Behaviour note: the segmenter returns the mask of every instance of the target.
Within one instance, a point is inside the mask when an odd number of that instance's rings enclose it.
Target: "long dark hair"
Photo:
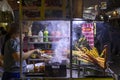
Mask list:
[[[8,33],[10,35],[18,33],[20,33],[20,28],[19,23],[12,23],[8,26],[10,27]]]
[[[7,34],[5,35],[3,44],[1,50],[1,54],[4,55],[4,53],[5,43],[10,39],[11,35],[15,34],[20,33],[20,28],[18,23],[12,23],[9,25],[9,29]]]
[[[8,32],[3,28],[5,27],[0,27],[0,35],[4,35]]]

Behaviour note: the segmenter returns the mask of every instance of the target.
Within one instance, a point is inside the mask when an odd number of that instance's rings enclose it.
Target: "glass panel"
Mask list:
[[[46,10],[45,13],[45,18],[48,19],[50,18],[55,19],[62,18],[63,16],[63,11],[61,10]]]
[[[23,9],[23,19],[33,20],[34,19],[40,19],[41,15],[40,9]]]
[[[27,7],[40,7],[41,5],[41,0],[22,0],[22,6]]]
[[[45,0],[45,6],[48,7],[62,7],[63,3],[63,0]]]
[[[87,70],[87,66],[91,67],[90,66],[92,65],[87,56],[86,55],[86,51],[85,54],[83,50],[82,50],[83,48],[87,50],[84,51],[89,50],[94,46],[94,31],[93,27],[94,29],[94,24],[92,22],[82,21],[73,21],[73,31],[72,29],[73,39],[72,37],[73,41],[73,52],[72,50],[73,54],[73,59],[72,61],[74,68],[78,69],[75,71],[76,70],[72,70],[77,73],[77,76],[72,76],[75,77],[84,77],[90,75],[94,74],[93,73],[93,71],[91,70]],[[78,67],[75,67],[76,64]]]
[[[55,21],[47,20],[49,21],[31,21],[33,22],[28,21],[22,22],[24,23],[23,25],[28,31],[24,39],[23,49],[24,51],[28,51],[34,49],[39,49],[41,51],[38,55],[38,53],[33,53],[27,60],[28,65],[26,74],[24,75],[29,76],[38,76],[45,77],[43,76],[50,77],[70,77],[69,73],[70,73],[69,65],[70,59],[69,61],[70,44],[70,21],[66,21],[62,20],[57,21],[53,20]]]
[[[110,76],[110,74],[105,74],[106,70],[105,72],[106,66],[106,56],[107,52],[106,52],[108,48],[109,44],[108,46],[109,43],[108,43],[110,39],[109,36],[108,31],[108,27],[109,25],[103,22],[97,22],[80,20],[78,21],[73,21],[72,29],[72,33],[73,37],[72,35],[73,43],[72,53],[73,57],[72,60],[73,68],[72,70],[78,74],[77,77],[88,77],[92,76],[96,77],[95,76],[99,77],[104,76]],[[72,74],[74,75],[74,73]],[[74,77],[76,76],[72,76]],[[75,69],[77,70],[74,70]]]
[[[22,14],[23,19],[34,20],[39,19],[40,21],[41,15],[41,10],[40,12],[41,8],[40,9],[41,5],[41,0],[22,0],[22,12],[23,16]]]

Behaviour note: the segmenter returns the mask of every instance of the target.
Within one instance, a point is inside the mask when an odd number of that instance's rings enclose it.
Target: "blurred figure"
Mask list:
[[[3,28],[5,27],[0,27],[0,36],[1,36],[7,33],[7,31]]]
[[[3,75],[2,80],[12,80],[19,79],[20,77],[20,59],[21,61],[20,52],[20,28],[18,23],[11,23],[10,25],[10,29],[8,33],[9,38],[7,37],[8,39],[4,42],[4,46],[2,47],[3,63],[4,72]],[[31,54],[35,52],[39,53],[39,50],[37,49],[32,50],[27,52],[26,53],[22,52],[22,61],[23,59],[22,64],[22,66],[21,66],[24,73],[26,70],[26,65],[27,67],[26,60]],[[25,35],[24,32],[24,29],[22,35],[22,41]]]
[[[2,66],[3,62],[2,56],[1,52],[2,53],[1,49],[3,45],[5,36],[6,36],[7,32],[7,29],[6,31],[4,27],[0,27],[0,66]],[[2,71],[1,67],[0,70]]]

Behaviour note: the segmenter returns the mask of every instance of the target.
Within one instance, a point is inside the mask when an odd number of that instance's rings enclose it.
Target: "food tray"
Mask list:
[[[36,72],[24,72],[24,75],[27,77],[32,76],[32,77],[36,76],[43,77],[44,75],[44,73]]]

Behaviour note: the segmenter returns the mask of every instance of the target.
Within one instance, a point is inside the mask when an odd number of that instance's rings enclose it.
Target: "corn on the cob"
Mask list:
[[[105,48],[101,54],[100,56],[96,48],[94,46],[93,48],[89,50],[88,48],[84,47],[80,49],[81,48],[76,47],[78,51],[73,51],[73,55],[78,56],[78,58],[76,59],[86,62],[90,62],[98,65],[102,68],[105,68],[105,58],[102,58],[103,54],[104,54],[106,50]]]

